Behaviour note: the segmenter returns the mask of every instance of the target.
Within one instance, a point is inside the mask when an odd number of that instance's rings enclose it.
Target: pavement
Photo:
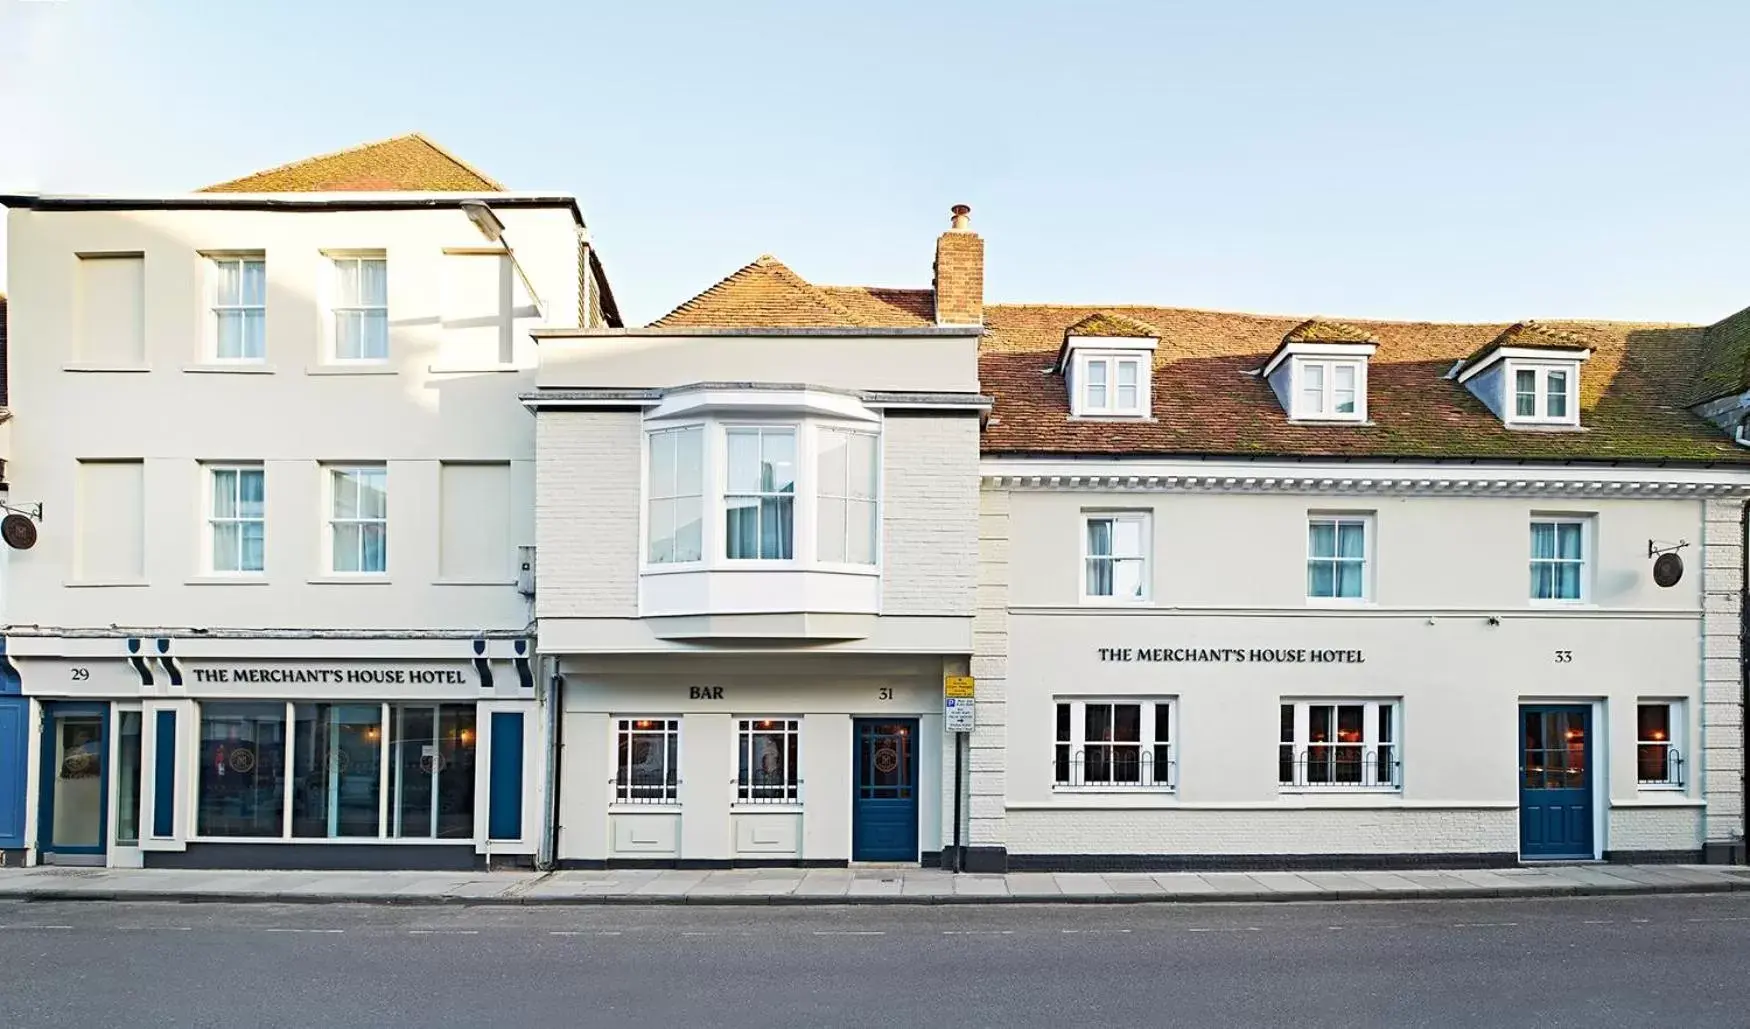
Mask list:
[[[609,904],[775,905],[1222,902],[1459,899],[1522,897],[1750,892],[1750,867],[1704,865],[1641,865],[1596,863],[1465,870],[1247,872],[958,874],[927,868],[885,868],[479,872],[202,871],[44,867],[0,869],[0,899],[178,901],[220,903],[376,903],[430,905],[550,905]]]
[[[504,1026],[627,1027],[1006,1027],[1118,1026],[1451,1029],[1503,1026],[1547,1029],[1742,1028],[1750,1022],[1750,893],[1361,903],[1154,905],[1031,904],[918,907],[446,906],[0,902],[0,1027],[75,1026],[374,1029]]]

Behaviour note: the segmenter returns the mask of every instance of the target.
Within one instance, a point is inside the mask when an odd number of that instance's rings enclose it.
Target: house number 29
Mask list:
[[[1571,663],[1573,659],[1572,651],[1568,650],[1555,650],[1554,655],[1555,663]]]
[[[89,680],[90,673],[88,668],[80,667],[73,667],[70,671],[70,677],[72,681],[84,681]]]

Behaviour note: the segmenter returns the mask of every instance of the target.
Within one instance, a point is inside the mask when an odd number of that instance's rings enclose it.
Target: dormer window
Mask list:
[[[1581,365],[1591,354],[1587,339],[1529,321],[1512,326],[1455,367],[1451,375],[1502,419],[1503,425],[1533,428],[1578,428],[1580,421],[1579,387]]]
[[[1133,356],[1078,354],[1076,358],[1079,372],[1075,377],[1080,382],[1075,413],[1079,416],[1139,417],[1147,413],[1142,399],[1145,394],[1142,358]]]
[[[1260,371],[1292,421],[1363,422],[1367,420],[1367,361],[1377,350],[1377,340],[1361,329],[1338,323],[1310,320],[1291,329]]]
[[[1154,328],[1120,315],[1103,312],[1088,316],[1066,330],[1055,370],[1065,376],[1072,417],[1144,419],[1150,415],[1153,354],[1160,340]]]

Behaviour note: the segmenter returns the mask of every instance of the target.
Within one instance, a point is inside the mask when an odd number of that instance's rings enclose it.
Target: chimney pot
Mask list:
[[[937,239],[933,286],[936,323],[942,325],[980,325],[983,318],[984,242],[969,226],[969,205],[953,205],[951,227]]]
[[[965,230],[969,228],[969,217],[971,208],[964,204],[956,204],[951,209],[951,228],[955,230]]]

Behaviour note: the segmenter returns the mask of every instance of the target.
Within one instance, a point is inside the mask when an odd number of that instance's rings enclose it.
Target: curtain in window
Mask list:
[[[782,560],[793,558],[795,466],[795,436],[793,430],[739,429],[727,432],[729,489],[725,496],[728,558]]]
[[[1536,599],[1578,599],[1580,595],[1580,576],[1583,563],[1582,550],[1582,525],[1572,522],[1536,522],[1531,525],[1532,545],[1532,596]]]
[[[1113,521],[1108,519],[1091,519],[1087,522],[1088,544],[1087,591],[1089,596],[1112,596],[1114,589],[1113,573],[1115,564],[1110,558],[1113,553]]]

